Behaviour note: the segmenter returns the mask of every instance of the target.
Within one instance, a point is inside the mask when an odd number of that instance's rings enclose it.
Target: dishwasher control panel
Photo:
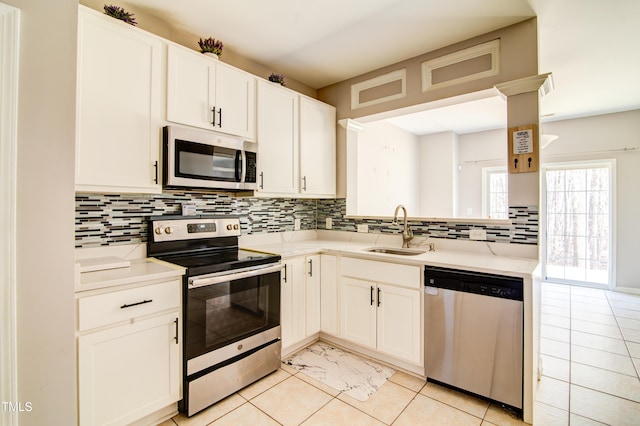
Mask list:
[[[523,301],[523,282],[522,278],[513,277],[445,268],[425,266],[425,294],[432,294],[434,289],[443,289],[483,295],[500,298]]]

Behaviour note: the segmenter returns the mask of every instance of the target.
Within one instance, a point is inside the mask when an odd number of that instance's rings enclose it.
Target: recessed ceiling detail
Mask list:
[[[491,41],[421,63],[422,90],[424,92],[436,88],[472,81],[500,74],[500,39]]]
[[[400,69],[377,77],[351,85],[351,108],[352,110],[397,99],[406,97],[406,69]]]

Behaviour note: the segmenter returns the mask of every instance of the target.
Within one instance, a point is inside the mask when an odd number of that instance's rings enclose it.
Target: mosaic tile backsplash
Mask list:
[[[155,195],[76,194],[75,234],[76,248],[147,242],[147,216],[181,214],[182,202],[195,201],[197,214],[228,214],[240,216],[243,234],[294,231],[294,219],[301,219],[301,230],[325,229],[326,218],[331,216],[334,230],[356,232],[357,224],[368,223],[370,233],[398,233],[401,227],[380,219],[348,219],[344,217],[346,213],[346,201],[342,199],[331,200],[236,197],[222,193],[205,193],[189,191],[171,192]],[[512,225],[466,224],[462,222],[433,222],[411,221],[409,223],[415,235],[428,236],[434,238],[469,239],[469,229],[486,229],[487,241],[503,243],[531,244],[536,246],[538,239],[538,207],[510,207],[509,215]]]

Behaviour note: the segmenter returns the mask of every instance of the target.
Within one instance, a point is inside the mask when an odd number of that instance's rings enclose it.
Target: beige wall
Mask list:
[[[19,413],[19,425],[72,425],[76,423],[76,383],[74,297],[74,157],[77,0],[40,1],[36,0],[2,0],[21,10],[19,80],[17,187],[17,322],[18,396],[21,403],[31,402],[32,411]]]
[[[201,36],[193,34],[187,30],[172,26],[169,22],[156,18],[144,9],[120,1],[117,5],[125,8],[127,11],[135,14],[136,22],[138,23],[137,27],[174,42],[198,51],[200,51],[197,43]],[[239,55],[225,46],[221,61],[246,71],[255,75],[266,79],[274,70],[267,66]],[[311,97],[316,98],[318,94],[316,90],[292,78],[286,77],[286,84],[288,88],[304,94]],[[104,0],[80,0],[79,3],[96,10],[103,12]]]

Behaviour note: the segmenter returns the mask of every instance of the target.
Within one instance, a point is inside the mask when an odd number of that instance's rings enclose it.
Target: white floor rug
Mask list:
[[[319,342],[308,347],[298,352],[283,362],[288,365],[311,377],[360,401],[365,401],[393,375],[395,371],[387,367],[346,352],[325,343]]]

